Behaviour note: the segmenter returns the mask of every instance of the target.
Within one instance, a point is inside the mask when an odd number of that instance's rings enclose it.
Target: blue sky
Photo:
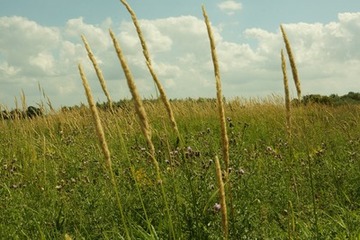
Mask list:
[[[356,0],[342,1],[319,0],[315,1],[274,0],[270,1],[242,0],[223,1],[175,0],[136,1],[128,0],[139,19],[149,46],[156,70],[170,98],[199,97],[215,97],[215,89],[208,41],[200,5],[205,4],[216,38],[223,84],[223,92],[226,97],[264,97],[272,94],[283,95],[279,53],[283,45],[278,24],[283,23],[292,44],[298,66],[304,94],[316,93],[327,94],[333,93],[344,94],[350,91],[360,91],[360,54],[358,50],[360,39],[360,2]],[[55,107],[86,102],[76,65],[80,62],[84,65],[97,101],[106,101],[89,62],[80,37],[81,33],[86,36],[99,62],[110,89],[111,96],[115,101],[130,96],[108,35],[109,27],[115,31],[125,52],[141,93],[145,97],[152,97],[156,94],[151,78],[146,69],[139,44],[128,13],[118,0],[64,0],[60,1],[48,0],[1,0],[0,17],[0,102],[1,106],[14,107],[14,97],[20,99],[20,93],[24,90],[29,106],[45,100],[37,85],[41,86]]]

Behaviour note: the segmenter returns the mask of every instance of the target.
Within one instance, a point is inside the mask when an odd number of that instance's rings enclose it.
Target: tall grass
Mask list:
[[[283,100],[273,96],[263,100],[258,99],[223,101],[220,74],[214,40],[209,19],[203,6],[203,13],[209,37],[215,75],[217,99],[176,101],[172,103],[172,109],[177,117],[178,129],[188,147],[184,149],[171,147],[164,118],[169,117],[169,112],[158,101],[143,101],[139,95],[131,72],[119,43],[113,32],[109,32],[132,95],[135,108],[126,103],[114,112],[97,111],[82,65],[78,66],[91,112],[85,106],[69,112],[59,112],[32,120],[0,121],[0,130],[0,239],[27,239],[31,238],[52,239],[66,238],[86,239],[271,239],[357,239],[360,233],[359,176],[360,166],[358,150],[360,146],[360,108],[356,105],[333,108],[328,106],[314,105],[291,109],[291,123],[296,131],[296,140],[289,146],[284,129]],[[286,103],[289,104],[285,58],[282,50],[282,66]],[[227,133],[225,111],[231,119],[231,131]],[[232,215],[228,218],[226,198],[230,198]],[[222,149],[224,161],[220,162],[217,156],[218,149]],[[155,168],[155,173],[146,160],[149,156]],[[106,168],[102,169],[99,160],[105,158]],[[290,110],[286,104],[286,120],[290,118]],[[141,134],[145,139],[148,148],[143,148]],[[290,128],[290,119],[286,125]],[[117,205],[110,204],[115,200]]]
[[[96,126],[96,131],[100,144],[102,150],[105,158],[105,162],[108,168],[112,170],[112,165],[111,161],[110,152],[106,141],[104,132],[96,105],[92,95],[91,90],[82,67],[80,63],[78,66],[79,71],[85,91],[86,95],[89,105],[93,118],[94,122]]]
[[[225,165],[225,181],[227,184],[227,191],[230,197],[230,201],[232,217],[234,215],[233,210],[233,204],[231,192],[231,186],[229,180],[230,159],[229,154],[229,139],[227,134],[225,114],[225,110],[224,106],[221,82],[220,70],[217,57],[215,41],[212,31],[211,25],[204,5],[203,4],[202,9],[203,15],[207,29],[209,39],[210,43],[211,54],[214,68],[214,72],[216,83],[216,87],[217,105],[221,131],[222,147],[223,158]],[[221,196],[222,218],[223,219],[222,223],[223,227],[224,237],[226,240],[228,237],[228,227],[227,208],[225,198],[225,191],[221,180],[219,180],[219,174],[218,179],[220,187]],[[216,165],[217,173],[221,169],[216,156]]]
[[[93,65],[99,81],[103,91],[106,97],[107,97],[108,103],[110,110],[112,110],[113,106],[112,107],[112,102],[110,94],[107,88],[106,82],[103,75],[101,70],[97,63],[96,59],[91,49],[89,44],[86,39],[84,35],[81,36],[81,37],[86,49],[88,56],[91,61]]]
[[[96,126],[96,131],[105,160],[105,162],[111,177],[111,181],[114,188],[114,192],[115,192],[118,205],[121,217],[122,223],[123,223],[127,239],[131,239],[129,233],[124,214],[122,205],[120,199],[118,188],[113,171],[111,158],[110,153],[104,132],[96,105],[92,95],[91,90],[82,67],[79,63],[78,67],[83,84],[92,115],[93,116],[93,120]]]
[[[287,74],[285,57],[284,56],[283,50],[281,50],[281,64],[283,76],[283,80],[285,96],[285,100],[286,116],[286,125],[287,133],[290,140],[291,137],[291,120],[290,101],[290,97],[288,81]]]
[[[293,77],[296,88],[298,99],[300,103],[301,99],[301,85],[297,69],[295,60],[294,55],[291,48],[290,42],[288,38],[285,30],[283,26],[281,24],[280,27],[285,45],[289,59],[291,67]]]
[[[131,72],[126,60],[119,43],[116,38],[114,33],[110,29],[109,32],[112,39],[116,52],[127,80],[128,86],[132,95],[134,101],[135,107],[136,112],[140,120],[141,129],[144,136],[147,142],[149,149],[150,156],[155,167],[156,173],[157,182],[160,186],[167,216],[169,220],[170,230],[169,228],[170,234],[174,240],[176,238],[172,220],[165,191],[162,178],[160,169],[159,164],[156,158],[155,148],[152,140],[152,136],[151,131],[146,112],[136,86]]]
[[[216,83],[216,87],[217,105],[220,122],[221,131],[222,147],[223,159],[224,159],[226,175],[228,174],[229,169],[230,165],[229,154],[229,140],[227,135],[225,114],[222,91],[221,82],[220,70],[217,57],[216,50],[215,40],[212,31],[210,22],[204,6],[202,6],[203,15],[204,17],[210,43],[211,54],[214,68],[214,72]],[[226,178],[227,181],[227,175]]]
[[[136,112],[140,120],[141,129],[149,148],[149,153],[154,165],[156,169],[157,175],[158,180],[161,181],[159,164],[158,163],[155,156],[155,149],[154,145],[152,141],[152,135],[151,130],[146,112],[144,108],[142,100],[139,94],[136,86],[131,72],[120,46],[112,30],[108,30],[112,39],[118,57],[124,72],[127,82],[130,91],[133,98]]]
[[[131,16],[133,22],[141,44],[143,50],[143,54],[145,58],[146,64],[151,75],[159,91],[162,102],[163,102],[174,131],[177,135],[178,139],[181,140],[181,137],[178,128],[171,105],[169,101],[165,91],[152,65],[152,63],[148,48],[145,39],[143,35],[135,13],[130,6],[125,0],[120,0],[121,2],[126,8]]]
[[[320,238],[357,239],[360,225],[358,184],[360,167],[358,155],[360,127],[357,123],[360,116],[360,107],[355,105],[333,107],[312,105],[292,109],[292,122],[296,130],[296,140],[292,144],[293,153],[290,157],[284,126],[283,102],[279,99],[233,100],[227,102],[224,107],[234,125],[229,135],[230,155],[233,159],[230,177],[235,218],[228,218],[229,239],[264,239],[268,238],[285,239],[289,237],[300,239]],[[84,107],[70,111],[57,112],[43,118],[17,121],[0,121],[0,207],[0,239],[40,238],[40,231],[48,239],[61,239],[66,232],[74,239],[117,239],[126,238],[119,211],[107,168],[102,167],[103,155],[92,119],[92,113]],[[221,145],[219,139],[218,114],[215,107],[216,100],[208,101],[176,101],[172,103],[175,115],[180,116],[178,123],[187,145],[199,152],[199,156],[183,155],[179,149],[171,149],[170,156],[166,142],[170,140],[164,132],[163,121],[167,116],[162,103],[144,104],[144,108],[151,119],[154,135],[153,142],[157,150],[157,155],[172,216],[177,239],[220,239],[224,236],[221,211],[214,211],[213,207],[220,199],[213,157]],[[152,238],[139,233],[148,226],[143,213],[145,207],[152,230],[161,239],[172,238],[168,230],[169,224],[161,194],[158,190],[155,172],[144,159],[149,158],[142,148],[141,130],[138,125],[135,109],[130,106],[118,109],[115,114],[98,110],[110,151],[112,164],[130,236],[135,239]],[[315,231],[313,199],[316,205],[317,227]],[[309,162],[311,169],[313,192],[309,180]],[[191,179],[193,194],[188,186]],[[178,186],[174,192],[173,184]]]
[[[223,183],[221,167],[219,160],[217,156],[215,156],[215,161],[216,175],[219,188],[221,215],[222,213],[222,225],[224,237],[224,239],[228,239],[229,235],[228,231],[228,224],[227,209],[225,193],[224,183]]]

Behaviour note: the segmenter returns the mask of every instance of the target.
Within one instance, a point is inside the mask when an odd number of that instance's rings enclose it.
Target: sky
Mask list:
[[[127,0],[136,14],[145,37],[156,73],[170,99],[183,98],[216,97],[215,79],[208,36],[202,13],[201,6],[205,5],[214,33],[224,96],[229,99],[237,97],[244,98],[261,98],[274,95],[283,96],[284,92],[280,58],[280,51],[285,48],[279,26],[283,24],[291,44],[297,65],[303,94],[335,94],[342,95],[351,91],[360,92],[360,2],[356,0],[305,0],[301,1],[289,0],[262,1],[258,0],[157,0],[149,1]],[[116,55],[109,34],[109,28],[114,31],[124,52],[140,93],[145,98],[154,98],[158,95],[152,79],[147,69],[139,40],[129,14],[119,0],[0,0],[0,107],[12,108],[21,104],[21,95],[25,95],[27,105],[36,105],[50,101],[53,107],[72,106],[87,102],[78,69],[78,63],[82,63],[96,101],[105,102],[106,98],[102,91],[81,39],[82,34],[86,37],[103,73],[113,101],[131,98],[122,69]],[[296,91],[292,79],[289,63],[287,63],[291,97],[296,97]]]

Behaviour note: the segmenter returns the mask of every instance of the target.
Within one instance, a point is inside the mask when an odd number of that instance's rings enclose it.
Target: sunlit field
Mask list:
[[[211,98],[169,100],[153,68],[151,58],[135,14],[125,0],[120,0],[131,16],[140,40],[144,59],[159,96],[153,99],[143,100],[138,92],[136,84],[116,36],[110,28],[109,34],[125,76],[132,99],[113,102],[100,68],[85,35],[80,36],[107,99],[106,103],[95,103],[82,64],[78,65],[79,75],[84,87],[87,104],[54,110],[50,102],[39,104],[40,108],[28,107],[24,93],[21,97],[22,110],[9,111],[1,104],[0,134],[0,239],[265,239],[360,239],[360,103],[360,94],[351,92],[343,96],[302,95],[301,85],[290,43],[284,28],[280,26],[286,51],[279,52],[279,71],[281,64],[283,74],[284,96],[272,96],[260,99],[240,98],[227,99],[223,96],[215,42],[205,7],[202,10],[208,34],[211,56],[214,67],[215,97]],[[290,98],[287,71],[287,58],[296,88],[297,99]]]
[[[178,239],[219,239],[223,236],[214,158],[216,154],[221,158],[221,140],[216,101],[206,100],[193,101],[187,100],[172,103],[183,141],[179,141],[173,132],[162,104],[157,101],[144,102],[151,126],[156,154],[167,199],[162,198],[160,185],[157,181],[154,167],[149,156],[147,145],[140,129],[134,108],[130,103],[112,113],[108,111],[99,111],[111,155],[112,167],[123,215],[122,219],[111,178],[106,166],[89,109],[84,107],[76,110],[50,113],[44,117],[0,122],[0,175],[1,179],[0,196],[0,239],[62,239],[66,236],[75,239],[117,239],[126,238],[126,232],[134,239],[167,239],[174,235]],[[288,139],[285,126],[285,111],[279,99],[257,100],[248,101],[237,99],[225,103],[229,139],[230,169],[228,180],[225,184],[229,226],[229,239],[295,238],[300,239],[358,239],[360,232],[360,184],[360,163],[359,159],[360,139],[360,105],[346,105],[338,107],[311,105],[293,108],[292,137]],[[164,199],[168,204],[169,216],[166,212]]]

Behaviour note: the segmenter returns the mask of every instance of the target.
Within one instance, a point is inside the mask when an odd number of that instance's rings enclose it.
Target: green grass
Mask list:
[[[232,206],[227,192],[230,239],[360,239],[360,123],[360,105],[347,105],[335,107],[315,105],[303,106],[292,110],[293,139],[287,140],[284,107],[276,102],[245,102],[233,101],[226,104],[226,116],[230,118],[227,124],[230,143],[230,163],[232,170],[230,175]],[[32,120],[0,121],[0,239],[63,239],[66,233],[74,239],[121,239],[126,237],[110,177],[105,165],[90,113],[85,108],[68,112],[61,112]],[[173,226],[177,239],[219,239],[223,236],[221,231],[221,214],[213,209],[214,204],[219,202],[217,189],[214,156],[221,155],[220,129],[215,102],[208,101],[198,102],[173,102],[174,113],[185,144],[184,148],[179,148],[165,111],[160,102],[146,103],[146,108],[153,131],[153,139],[161,169]],[[146,142],[141,133],[134,110],[130,107],[113,114],[100,112],[112,158],[114,171],[129,233],[132,239],[168,239],[171,235],[161,190],[156,180],[155,170],[146,151]],[[193,151],[187,150],[188,145]]]

